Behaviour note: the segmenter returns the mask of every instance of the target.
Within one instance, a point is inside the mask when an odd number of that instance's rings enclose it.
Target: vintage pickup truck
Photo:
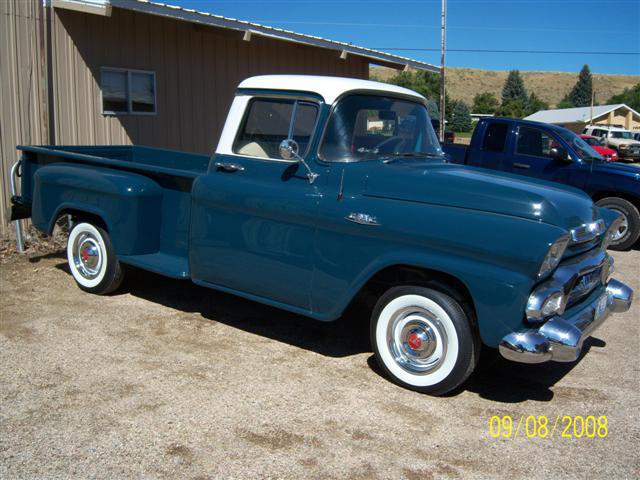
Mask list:
[[[481,344],[498,349],[506,359],[529,363],[577,360],[585,338],[612,313],[629,310],[633,291],[611,277],[614,262],[605,250],[622,219],[615,212],[596,207],[585,193],[555,184],[447,163],[434,133],[422,95],[403,88],[364,80],[308,76],[260,76],[241,82],[213,157],[132,146],[20,147],[21,195],[14,198],[13,218],[31,216],[34,226],[49,233],[60,216],[73,218],[67,251],[69,267],[80,289],[102,295],[119,287],[127,264],[289,310],[322,321],[336,320],[355,299],[373,298],[369,337],[381,368],[392,380],[405,387],[438,395],[460,386],[476,367]]]
[[[598,206],[609,208],[623,217],[610,247],[615,250],[627,250],[640,239],[640,167],[618,163],[607,162],[586,142],[576,134],[560,126],[518,119],[494,117],[482,119],[475,128],[469,147],[444,143],[443,150],[449,155],[452,162],[487,168],[566,184],[584,190]]]

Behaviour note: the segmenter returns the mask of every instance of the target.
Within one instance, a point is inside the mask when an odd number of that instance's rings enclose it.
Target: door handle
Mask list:
[[[529,169],[530,167],[530,165],[529,164],[519,163],[515,162],[517,163],[513,163],[513,167],[515,168],[522,169]]]
[[[244,171],[245,169],[243,166],[236,163],[231,163],[217,162],[213,165],[215,166],[217,170],[222,170],[228,172]]]

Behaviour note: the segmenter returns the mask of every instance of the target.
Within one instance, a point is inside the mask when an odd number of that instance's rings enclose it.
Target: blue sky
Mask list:
[[[447,47],[453,49],[526,50],[596,52],[640,52],[640,0],[448,0]],[[327,0],[323,1],[301,0],[163,0],[167,3],[232,17],[374,48],[440,48],[440,0]],[[587,62],[593,72],[640,75],[640,56],[634,55],[488,53],[452,52],[447,54],[447,64],[451,66],[503,70],[511,69],[577,72]],[[437,64],[440,53],[405,50],[386,50],[393,53]]]

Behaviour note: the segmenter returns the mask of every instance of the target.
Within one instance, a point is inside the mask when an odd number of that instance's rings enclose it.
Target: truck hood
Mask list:
[[[523,218],[547,223],[568,230],[594,220],[599,216],[590,198],[580,190],[548,182],[466,166],[435,162],[431,163],[414,160],[399,160],[385,164],[380,163],[379,167],[370,171],[364,194],[370,196],[468,209]]]
[[[640,180],[640,167],[628,164],[621,163],[615,162],[609,162],[595,161],[593,167],[594,171],[604,172],[612,174],[622,175],[628,177],[635,178],[636,180]],[[638,189],[640,189],[640,182],[638,185]]]
[[[632,139],[616,138],[612,138],[610,137],[606,139],[607,143],[610,145],[618,146],[622,144],[629,145],[640,146],[640,142],[637,141]]]

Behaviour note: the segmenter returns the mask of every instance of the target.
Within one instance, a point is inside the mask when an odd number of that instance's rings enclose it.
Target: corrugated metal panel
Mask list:
[[[0,231],[3,235],[7,230],[5,214],[10,195],[9,174],[11,166],[17,159],[16,145],[47,143],[46,100],[44,96],[44,72],[39,53],[39,45],[42,39],[40,29],[41,2],[37,0],[0,0],[0,154],[2,170],[2,189],[0,215]]]
[[[209,154],[215,146],[236,87],[241,80],[253,75],[273,73],[298,73],[339,75],[360,78],[368,78],[368,61],[354,55],[342,61],[334,51],[256,36],[249,42],[243,41],[240,33],[223,29],[113,8],[111,18],[56,9],[53,32],[56,52],[54,90],[57,94],[56,111],[56,128],[59,144],[139,144]],[[120,116],[101,115],[100,94],[100,68],[106,66],[150,70],[156,72],[157,116],[124,115]]]

